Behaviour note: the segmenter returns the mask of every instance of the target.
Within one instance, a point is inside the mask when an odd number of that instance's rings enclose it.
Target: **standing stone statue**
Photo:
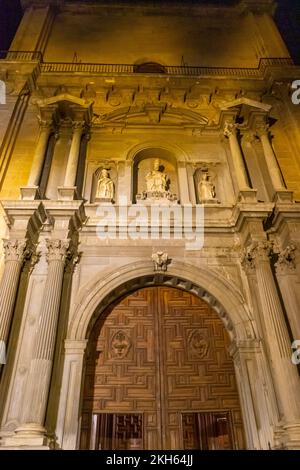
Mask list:
[[[202,172],[201,178],[198,184],[198,190],[199,200],[202,202],[217,202],[216,197],[215,187],[213,183],[210,181],[210,177],[208,173],[206,172]]]
[[[106,169],[102,169],[98,180],[96,194],[95,199],[98,200],[105,202],[112,202],[114,198],[114,184],[110,177],[108,172]]]
[[[146,179],[147,191],[148,192],[166,193],[168,191],[166,190],[167,184],[167,175],[160,171],[160,163],[159,159],[155,159],[154,164],[153,170],[151,171],[146,175]]]

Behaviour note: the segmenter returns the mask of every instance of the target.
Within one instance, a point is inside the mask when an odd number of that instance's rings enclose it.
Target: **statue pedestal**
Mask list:
[[[201,202],[199,203],[204,204],[220,204],[220,201],[218,199],[210,198],[212,199],[207,199],[201,200]]]
[[[168,192],[152,191],[147,191],[136,195],[136,199],[137,203],[141,204],[150,205],[171,205],[178,204],[177,196]]]
[[[108,204],[106,203],[110,204],[114,202],[113,199],[109,198],[100,197],[96,197],[94,201],[96,203],[103,203]]]

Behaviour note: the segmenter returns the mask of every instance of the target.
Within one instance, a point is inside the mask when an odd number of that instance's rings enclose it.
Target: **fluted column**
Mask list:
[[[282,297],[283,298],[289,321],[293,336],[294,339],[300,339],[300,294],[297,289],[297,285],[299,280],[296,270],[296,246],[292,244],[289,245],[278,253],[278,259],[275,265],[276,274]]]
[[[21,188],[21,194],[23,199],[31,200],[39,197],[39,193],[38,189],[40,181],[46,153],[48,141],[50,134],[53,129],[53,121],[40,119],[40,131],[38,141],[35,150],[28,183],[26,187]]]
[[[226,121],[224,128],[224,134],[229,140],[230,149],[231,153],[237,181],[238,187],[239,192],[242,199],[252,198],[255,197],[256,192],[249,186],[247,174],[242,154],[238,140],[237,135],[237,128],[236,124],[232,122]]]
[[[24,239],[19,240],[4,240],[3,243],[5,258],[5,265],[0,287],[0,364],[5,364],[6,360],[6,345],[14,308],[20,275],[21,270],[25,257],[28,252],[26,249],[26,245],[27,241]]]
[[[286,190],[282,177],[280,170],[273,148],[269,139],[269,128],[268,124],[261,123],[256,129],[256,133],[260,140],[262,145],[267,166],[274,190],[277,191]]]
[[[264,334],[266,338],[269,358],[273,373],[276,393],[282,418],[283,424],[296,423],[296,428],[300,429],[300,403],[299,399],[300,383],[296,367],[292,364],[291,357],[291,343],[288,332],[272,272],[270,264],[269,256],[271,252],[271,245],[266,241],[254,242],[245,250],[242,264],[245,267],[254,269],[257,277],[258,286],[264,325]]]
[[[64,187],[75,187],[76,178],[78,163],[80,147],[81,137],[83,132],[84,126],[84,121],[77,121],[73,123],[73,133],[70,151],[69,153],[66,171],[64,182]]]
[[[69,240],[60,240],[47,240],[47,252],[48,270],[41,307],[40,319],[37,334],[37,342],[32,360],[31,360],[24,400],[24,410],[22,418],[23,424],[16,430],[16,434],[20,437],[26,438],[26,443],[33,445],[41,445],[44,443],[45,433],[44,423],[48,397],[52,368],[60,304],[65,263],[69,253]]]
[[[46,152],[48,140],[52,129],[52,120],[40,120],[40,132],[38,142],[35,151],[31,169],[29,178],[28,182],[28,186],[38,186],[39,184],[43,166],[44,162],[44,159]]]

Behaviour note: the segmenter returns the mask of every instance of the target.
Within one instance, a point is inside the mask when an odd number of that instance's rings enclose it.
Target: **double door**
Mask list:
[[[92,333],[88,349],[83,405],[81,448],[108,449],[194,449],[243,448],[243,436],[241,416],[232,360],[227,353],[228,342],[227,335],[222,323],[214,311],[201,299],[181,290],[165,287],[152,287],[139,290],[126,297],[99,320]]]

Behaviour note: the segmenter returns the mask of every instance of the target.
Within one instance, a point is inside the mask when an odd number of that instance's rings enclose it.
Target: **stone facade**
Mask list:
[[[1,448],[79,448],[81,397],[86,344],[92,327],[105,308],[128,291],[150,285],[171,285],[194,293],[210,304],[220,317],[229,333],[248,449],[300,449],[300,385],[298,371],[292,360],[292,339],[300,339],[299,297],[300,267],[300,107],[291,102],[291,82],[300,78],[300,69],[294,65],[272,19],[273,1],[245,0],[228,7],[170,5],[150,6],[112,2],[25,1],[24,16],[9,51],[0,60],[0,78],[6,83],[6,104],[0,106],[0,178],[1,216],[0,353],[6,364],[1,365]],[[194,218],[199,202],[204,204],[204,248],[190,249],[183,238],[126,237],[138,201],[135,196],[145,190],[144,174],[158,158],[170,180],[170,193],[176,194],[175,207],[190,207]],[[113,191],[111,201],[95,201],[98,175],[107,168]],[[116,216],[116,236],[105,239],[99,235],[99,210]],[[199,184],[202,173],[209,174],[211,198],[201,201]],[[150,226],[149,210],[139,223],[142,230]],[[176,228],[171,216],[171,233]]]

